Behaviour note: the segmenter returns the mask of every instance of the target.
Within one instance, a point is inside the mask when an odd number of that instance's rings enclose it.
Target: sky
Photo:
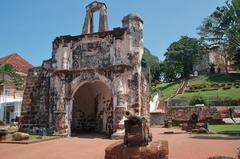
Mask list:
[[[0,57],[2,57],[12,53],[17,53],[35,66],[41,65],[43,60],[51,59],[52,45],[52,41],[57,37],[63,35],[80,35],[82,31],[82,28],[86,12],[85,7],[94,0],[0,0]],[[181,36],[198,37],[197,30],[204,18],[208,16],[214,11],[217,6],[223,6],[226,0],[102,0],[100,1],[106,3],[108,10],[108,21],[110,30],[116,27],[122,27],[121,19],[129,13],[136,13],[141,16],[144,21],[144,44],[154,55],[158,56],[160,60],[164,60],[164,54],[171,43],[180,39]]]

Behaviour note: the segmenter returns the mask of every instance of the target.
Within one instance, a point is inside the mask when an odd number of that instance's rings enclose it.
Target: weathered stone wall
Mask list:
[[[34,68],[29,70],[28,77],[27,76],[26,86],[23,97],[24,99],[22,103],[22,105],[23,105],[21,114],[22,116],[21,120],[22,126],[20,127],[24,130],[27,129],[32,128],[35,126],[45,127],[49,127],[48,119],[49,109],[49,91],[50,77],[50,73],[51,71],[38,67],[40,68]]]
[[[148,82],[146,80],[144,75],[142,73],[141,78],[140,88],[140,92],[141,98],[140,96],[141,104],[141,108],[140,106],[141,110],[140,109],[141,114],[140,115],[146,118],[149,124],[150,122],[150,103],[149,105],[150,101],[149,103],[150,99],[150,95],[149,91]]]
[[[214,99],[212,100],[207,100],[206,103],[207,106],[240,106],[240,100],[236,99]],[[189,106],[190,104],[190,100],[186,99],[172,99],[168,101],[168,105],[169,107],[182,106]]]
[[[210,65],[213,64],[214,64],[215,73],[216,72],[225,72],[225,63],[224,54],[222,49],[214,49],[212,50],[202,50],[200,53],[200,61],[193,66],[193,72],[198,72],[198,74],[205,74],[210,73]]]
[[[198,114],[198,120],[202,122],[204,122],[206,121],[210,123],[222,123],[222,119],[225,118],[229,118],[230,116],[230,114],[229,107],[169,107],[167,111],[166,118],[171,118],[173,122],[173,124],[185,123],[186,122],[190,119],[191,115],[195,113],[197,116]],[[234,108],[233,115],[235,117],[240,117],[240,112],[238,107],[232,108],[233,110]]]
[[[134,14],[130,14],[122,19],[123,27],[107,31],[95,33],[89,32],[85,33],[92,26],[86,26],[89,28],[82,32],[86,34],[75,36],[61,36],[56,38],[53,42],[52,58],[44,62],[41,67],[32,69],[28,75],[26,88],[23,99],[21,129],[28,130],[35,126],[40,127],[46,127],[49,133],[64,135],[71,135],[71,124],[78,119],[71,113],[76,110],[78,90],[82,88],[85,83],[93,84],[95,82],[100,82],[110,89],[110,100],[104,107],[109,111],[106,119],[102,120],[103,112],[103,108],[94,110],[95,128],[109,134],[115,133],[123,130],[123,120],[124,122],[123,112],[127,109],[134,109],[137,114],[146,116],[149,121],[149,104],[148,85],[145,78],[142,74],[141,61],[144,50],[143,45],[143,22],[140,17]],[[94,2],[86,8],[92,7],[97,10],[102,8],[106,9],[102,3]],[[100,104],[100,100],[95,92],[91,97],[97,101],[96,108],[100,108],[104,104]],[[84,112],[83,107],[80,106],[79,113]],[[93,25],[90,23],[85,23],[85,25]],[[96,124],[97,122],[102,123],[102,125]],[[92,13],[86,15],[91,17]]]
[[[174,106],[189,106],[190,105],[190,101],[186,99],[172,99],[168,101],[168,106],[171,106],[169,107]]]
[[[166,113],[152,112],[150,114],[150,125],[152,126],[156,126],[163,125],[164,124],[165,114]]]

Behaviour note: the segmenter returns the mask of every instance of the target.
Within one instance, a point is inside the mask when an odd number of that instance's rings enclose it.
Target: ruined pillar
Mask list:
[[[93,13],[89,10],[87,10],[86,13],[85,21],[83,27],[82,34],[88,34],[93,32],[94,30],[93,15]]]
[[[107,11],[106,6],[104,6],[100,8],[99,24],[99,30],[97,31],[102,32],[103,32],[108,30],[108,26]]]
[[[143,40],[143,21],[139,15],[131,13],[123,18],[122,22],[123,26],[123,28],[126,28],[128,33],[126,37],[126,41],[128,44],[126,45],[129,53],[132,58],[131,58],[132,72],[132,76],[131,80],[128,81],[128,85],[130,89],[129,93],[135,98],[134,102],[129,103],[128,107],[134,109],[135,113],[139,114],[137,115],[141,115],[144,113],[140,111],[143,110],[142,107],[143,106],[141,100],[143,96],[144,98],[144,94],[141,93],[141,79],[142,73],[141,62],[144,51]]]
[[[85,8],[87,9],[86,14],[85,20],[82,32],[82,34],[90,34],[94,32],[94,12],[99,11],[100,11],[99,22],[99,28],[98,32],[103,32],[108,30],[108,26],[107,13],[107,8],[105,4],[103,3],[98,2],[94,2],[90,4]]]

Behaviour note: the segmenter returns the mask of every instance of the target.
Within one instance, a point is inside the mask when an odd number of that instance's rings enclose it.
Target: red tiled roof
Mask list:
[[[8,63],[12,65],[17,71],[18,72],[24,73],[28,73],[28,70],[33,67],[33,66],[19,55],[16,53],[12,53],[14,54],[11,54],[7,56],[0,58],[0,64],[3,63]]]

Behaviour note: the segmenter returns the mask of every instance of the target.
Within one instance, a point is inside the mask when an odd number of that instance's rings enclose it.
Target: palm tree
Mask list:
[[[218,7],[216,9],[209,17],[205,18],[202,24],[199,29],[200,30],[199,34],[206,40],[215,46],[218,45],[222,47],[224,52],[225,60],[227,62],[227,58],[240,54],[239,50],[240,46],[240,1],[238,0],[232,0],[230,4],[227,0],[226,6]],[[227,67],[227,63],[224,64],[226,64],[226,72],[228,72]]]

